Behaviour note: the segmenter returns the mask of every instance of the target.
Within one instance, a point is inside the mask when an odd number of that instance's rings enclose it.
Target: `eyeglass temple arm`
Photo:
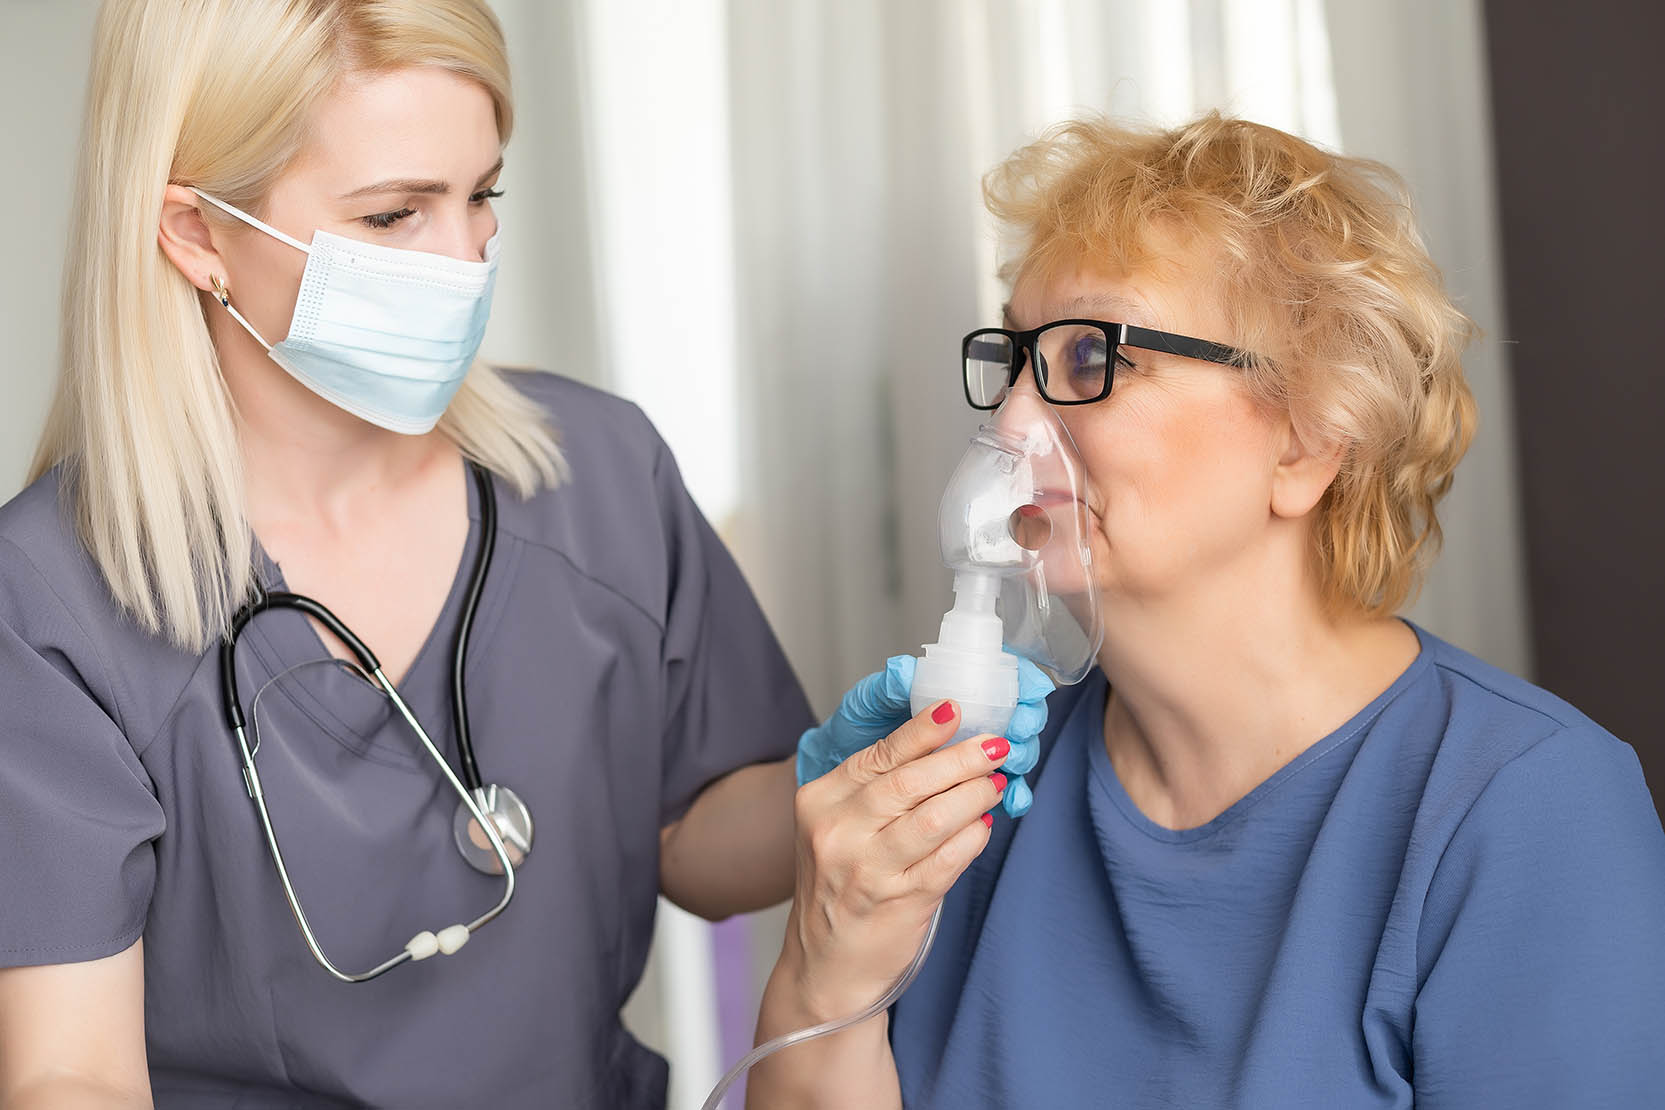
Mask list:
[[[1247,367],[1252,362],[1249,353],[1237,349],[1207,341],[1125,324],[1122,342],[1128,346],[1174,354],[1183,357],[1238,367]]]
[[[1250,364],[1250,355],[1238,349],[1207,341],[1130,325],[1123,325],[1121,343],[1138,348],[1159,351],[1226,365],[1245,367]],[[1015,364],[1015,345],[1008,337],[1005,343],[987,339],[972,339],[966,346],[965,357],[991,362]]]

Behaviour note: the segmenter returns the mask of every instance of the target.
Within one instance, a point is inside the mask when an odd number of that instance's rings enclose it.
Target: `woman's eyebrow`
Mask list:
[[[428,179],[389,179],[356,189],[343,195],[340,199],[349,200],[369,195],[388,193],[446,195],[451,191],[449,184],[443,181]],[[503,168],[504,160],[500,156],[494,165],[479,178],[474,186],[476,190]]]
[[[1064,315],[1110,312],[1114,314],[1115,322],[1145,324],[1150,320],[1148,310],[1130,299],[1112,294],[1100,294],[1078,297],[1058,307]]]
[[[1149,311],[1143,306],[1127,298],[1113,294],[1082,295],[1054,306],[1046,306],[1053,310],[1044,318],[1048,320],[1071,318],[1093,317],[1103,313],[1114,314],[1114,322],[1152,326]],[[1006,302],[1001,308],[1002,326],[1010,330],[1020,330],[1012,315],[1010,303]]]

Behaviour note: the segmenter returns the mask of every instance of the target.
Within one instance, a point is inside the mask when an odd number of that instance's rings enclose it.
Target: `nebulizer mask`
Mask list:
[[[925,646],[910,693],[914,713],[945,697],[960,705],[962,725],[953,740],[1004,731],[1018,700],[1017,655],[1031,660],[1060,686],[1079,682],[1093,665],[1103,638],[1092,568],[1093,499],[1086,473],[1069,434],[1052,407],[1032,390],[1012,391],[988,423],[979,428],[947,484],[938,514],[942,559],[953,575],[954,605],[943,617],[937,642]]]
[[[1018,655],[1031,660],[1059,685],[1078,683],[1093,666],[1104,635],[1091,561],[1095,498],[1074,442],[1052,407],[1033,389],[1011,390],[992,418],[978,429],[946,486],[938,514],[942,559],[953,575],[954,604],[943,616],[938,637],[917,661],[910,697],[914,714],[945,697],[955,700],[961,712],[961,726],[949,743],[1005,730],[1019,701]],[[738,1062],[709,1095],[703,1110],[716,1110],[731,1084],[754,1065],[779,1050],[862,1023],[889,1008],[913,982],[928,957],[942,916],[939,903],[918,953],[888,992],[862,1012],[766,1041]]]

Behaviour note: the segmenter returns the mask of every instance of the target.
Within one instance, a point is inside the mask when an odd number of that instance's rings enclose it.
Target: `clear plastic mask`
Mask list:
[[[1004,628],[1004,647],[1033,661],[1061,685],[1079,682],[1093,666],[1104,636],[1092,566],[1093,504],[1088,476],[1070,435],[1051,406],[1032,390],[1015,390],[976,434],[946,486],[938,516],[943,560],[959,577],[972,574],[998,579],[997,611]]]

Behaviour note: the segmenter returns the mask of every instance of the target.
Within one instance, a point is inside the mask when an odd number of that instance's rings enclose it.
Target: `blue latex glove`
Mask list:
[[[806,731],[799,740],[796,767],[800,786],[830,771],[849,756],[891,733],[912,717],[909,700],[916,662],[913,656],[901,655],[888,658],[885,669],[861,680],[845,694],[838,709],[824,723]],[[1001,770],[1009,780],[1001,804],[1010,816],[1020,816],[1032,806],[1032,792],[1022,776],[1035,768],[1039,753],[1038,736],[1045,726],[1047,715],[1046,697],[1055,689],[1053,683],[1029,661],[1018,656],[1019,701],[1005,735],[1013,747]]]

